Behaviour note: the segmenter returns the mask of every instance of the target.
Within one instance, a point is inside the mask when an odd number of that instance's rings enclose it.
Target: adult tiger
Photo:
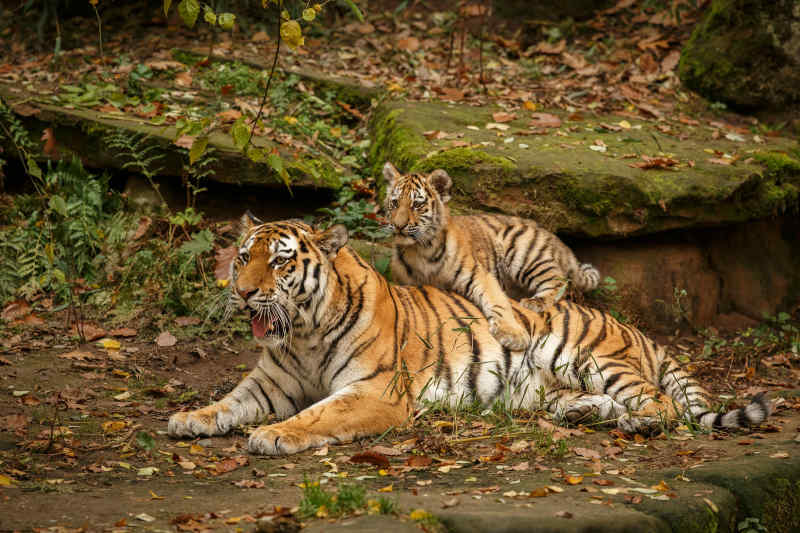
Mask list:
[[[477,305],[489,319],[493,333],[503,345],[512,349],[522,349],[528,342],[524,328],[514,318],[509,297],[520,298],[523,306],[539,312],[558,300],[567,281],[584,291],[596,288],[601,274],[589,263],[579,263],[572,250],[552,233],[538,226],[535,221],[514,217],[490,214],[450,217],[447,205],[452,178],[440,168],[428,174],[402,174],[388,161],[382,170],[387,186],[385,209],[395,236],[391,273],[395,282],[411,284],[428,284],[461,294]]]
[[[478,308],[461,296],[429,287],[393,286],[346,245],[347,233],[342,225],[318,232],[302,222],[291,221],[260,224],[245,216],[246,228],[239,254],[231,266],[232,305],[250,308],[253,335],[265,348],[257,367],[220,401],[194,411],[174,414],[168,422],[169,434],[176,437],[224,434],[236,425],[257,422],[274,413],[282,421],[256,428],[249,438],[249,450],[255,453],[283,454],[375,434],[407,422],[421,399],[455,402],[468,397],[489,405],[501,396],[515,406],[544,407],[563,419],[574,420],[594,411],[603,419],[614,419],[626,431],[646,430],[684,415],[693,415],[703,426],[738,427],[762,422],[770,411],[762,396],[746,407],[721,415],[708,410],[708,394],[656,345],[635,329],[619,323],[608,315],[567,302],[559,302],[541,315],[514,304],[515,318],[524,325],[534,341],[522,351],[505,350],[492,335]]]

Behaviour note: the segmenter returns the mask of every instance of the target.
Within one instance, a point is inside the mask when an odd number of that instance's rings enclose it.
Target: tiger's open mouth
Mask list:
[[[251,308],[251,329],[254,337],[258,338],[273,337],[281,338],[285,337],[288,330],[288,323],[278,314],[271,312],[263,313]]]

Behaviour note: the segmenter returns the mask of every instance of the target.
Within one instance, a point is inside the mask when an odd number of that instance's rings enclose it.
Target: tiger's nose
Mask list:
[[[247,300],[259,290],[257,289],[242,289],[237,287],[237,291],[241,298],[246,301]]]

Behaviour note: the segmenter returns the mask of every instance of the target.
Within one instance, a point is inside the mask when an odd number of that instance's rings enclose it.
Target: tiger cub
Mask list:
[[[538,226],[534,221],[516,217],[486,214],[466,216],[450,216],[446,206],[452,181],[447,172],[438,168],[428,175],[416,174],[403,175],[388,161],[382,169],[387,185],[385,208],[395,239],[391,270],[394,282],[404,284],[428,284],[461,294],[478,306],[489,321],[492,334],[507,348],[520,349],[528,343],[528,335],[514,317],[509,298],[521,298],[522,305],[535,311],[542,311],[559,300],[568,281],[584,292],[596,288],[600,278],[599,272],[589,263],[580,264],[571,250],[553,234]]]

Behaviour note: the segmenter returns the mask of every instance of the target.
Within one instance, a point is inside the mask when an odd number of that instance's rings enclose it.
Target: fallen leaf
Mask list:
[[[566,483],[570,485],[574,485],[581,484],[583,480],[584,479],[582,475],[568,475],[564,477],[565,484]]]
[[[6,305],[3,309],[2,313],[0,313],[0,318],[7,322],[23,317],[30,313],[32,306],[23,300],[17,300]]]
[[[119,350],[121,347],[121,343],[114,339],[109,338],[105,338],[98,341],[97,340],[97,344],[101,347],[107,350]]]
[[[573,518],[573,514],[571,512],[567,511],[559,511],[555,513],[556,517],[568,519]]]
[[[110,331],[109,334],[113,336],[124,337],[132,337],[137,335],[139,332],[135,329],[127,327],[117,328]]]
[[[159,347],[169,347],[174,346],[177,342],[176,337],[169,332],[165,330],[159,334],[155,341]]]
[[[106,330],[101,327],[88,323],[75,323],[71,329],[71,334],[82,337],[87,341],[91,342],[105,336],[107,334]]]
[[[146,522],[151,522],[155,521],[155,518],[145,513],[142,513],[135,516],[136,519]]]
[[[504,123],[512,121],[516,119],[516,115],[512,113],[504,112],[496,112],[491,115],[495,123]]]
[[[402,455],[403,452],[396,448],[378,445],[370,448],[369,451],[388,456],[397,456]]]
[[[535,50],[540,53],[547,54],[551,54],[555,55],[560,54],[565,50],[566,46],[566,41],[567,40],[563,39],[553,44],[546,42],[541,42],[536,46]]]
[[[390,464],[388,459],[385,455],[371,451],[366,451],[354,455],[349,458],[349,462],[358,464],[365,463],[384,468],[388,468]]]
[[[485,126],[486,129],[491,130],[497,130],[504,131],[509,129],[510,125],[493,122],[491,123],[487,123]]]
[[[540,113],[532,113],[531,115],[532,119],[530,125],[535,127],[552,128],[557,128],[561,127],[562,123],[561,119],[557,116],[552,114],[538,112]]]
[[[58,150],[56,141],[53,129],[48,127],[43,132],[40,140],[44,141],[44,145],[42,149],[43,153],[50,158],[54,158],[58,157]]]
[[[707,159],[707,161],[712,164],[720,165],[725,166],[730,166],[734,163],[734,159],[720,158],[711,158]]]
[[[147,467],[139,468],[137,472],[137,476],[149,477],[159,472],[159,468],[150,466],[151,467]]]
[[[93,359],[97,357],[95,354],[85,351],[75,350],[70,352],[59,354],[58,357],[66,359],[83,361],[89,359]]]
[[[184,71],[176,74],[174,78],[175,84],[180,87],[190,87],[193,82],[193,78],[190,72]]]
[[[198,317],[192,317],[183,316],[175,318],[175,324],[181,327],[196,325],[201,323],[203,321]]]
[[[392,492],[393,490],[393,484],[390,484],[381,488],[377,489],[378,492]]]
[[[413,52],[417,51],[420,47],[420,42],[417,38],[412,36],[412,37],[401,38],[396,41],[396,47],[409,52]]]
[[[429,466],[433,461],[430,457],[423,455],[412,455],[406,459],[405,464],[410,467],[415,468],[423,468]]]
[[[173,143],[177,146],[182,148],[191,149],[197,136],[182,135]]]
[[[790,455],[786,452],[777,452],[775,453],[770,455],[770,458],[780,458],[782,459],[790,457],[788,456]]]
[[[538,487],[540,488],[533,489],[529,494],[530,497],[538,498],[539,497],[544,497],[548,495],[550,491],[547,487]]]

